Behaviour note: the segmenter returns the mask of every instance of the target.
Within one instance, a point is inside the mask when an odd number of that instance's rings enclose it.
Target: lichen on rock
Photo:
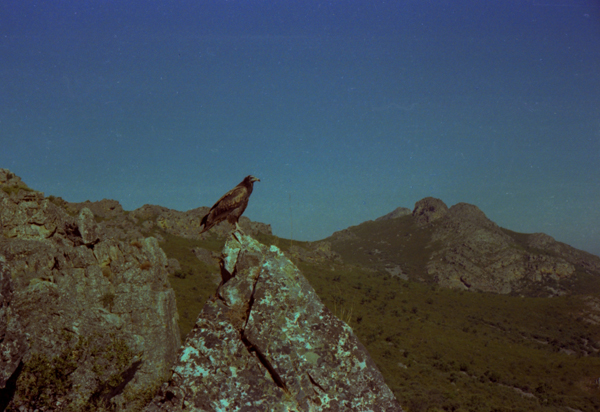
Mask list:
[[[293,263],[275,246],[267,247],[236,230],[228,239],[223,251],[221,266],[223,282],[212,299],[204,307],[194,328],[184,343],[170,381],[165,385],[146,411],[181,411],[186,410],[209,411],[342,411],[402,411],[400,406],[364,347],[352,332],[350,327],[338,319],[323,305],[313,289]]]
[[[109,231],[98,222],[92,211],[84,206],[68,211],[64,204],[27,187],[18,177],[5,169],[0,169],[0,389],[2,393],[0,409],[6,407],[10,410],[55,410],[74,411],[108,409],[118,411],[138,410],[150,400],[158,385],[166,378],[180,346],[180,339],[174,293],[168,282],[167,259],[155,238],[133,238],[121,229],[113,228]],[[110,207],[115,208],[114,202],[106,202]]]

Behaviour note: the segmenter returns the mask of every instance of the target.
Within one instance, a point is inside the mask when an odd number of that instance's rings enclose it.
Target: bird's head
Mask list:
[[[260,179],[251,175],[249,175],[244,179],[247,183],[252,184],[257,181],[260,181]]]

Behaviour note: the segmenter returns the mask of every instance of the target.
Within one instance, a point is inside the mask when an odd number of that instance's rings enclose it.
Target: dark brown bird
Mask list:
[[[200,233],[204,233],[220,222],[226,219],[230,224],[235,224],[237,230],[239,228],[237,224],[239,219],[245,210],[248,204],[249,198],[253,190],[253,183],[261,180],[253,176],[249,175],[239,184],[220,198],[212,207],[208,213],[203,217],[201,223],[204,227]]]

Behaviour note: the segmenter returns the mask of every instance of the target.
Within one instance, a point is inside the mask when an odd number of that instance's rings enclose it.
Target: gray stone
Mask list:
[[[98,227],[94,219],[94,214],[87,208],[82,208],[79,214],[78,221],[78,228],[82,238],[83,244],[87,246],[93,245],[99,241]]]
[[[13,375],[16,387],[8,408],[14,410],[63,410],[68,411],[108,409],[118,411],[138,410],[151,400],[153,393],[167,377],[180,347],[180,337],[174,293],[168,282],[167,259],[155,238],[133,238],[123,229],[134,224],[125,217],[123,226],[109,226],[96,223],[93,213],[85,206],[77,208],[75,218],[66,211],[67,202],[47,199],[40,193],[30,189],[8,170],[0,169],[0,284],[0,350],[0,386]],[[105,215],[115,214],[118,208],[114,202],[103,201]]]
[[[192,251],[199,260],[209,266],[214,266],[218,265],[219,260],[218,258],[218,254],[210,251],[206,249],[200,247],[196,247],[191,249]]]
[[[22,327],[18,319],[14,315],[11,306],[13,295],[13,290],[10,273],[2,257],[0,257],[0,389],[5,387],[8,380],[18,367],[28,349]]]
[[[467,290],[500,293],[504,294],[525,291],[542,295],[559,295],[566,292],[556,282],[575,274],[575,266],[555,253],[547,254],[542,250],[556,243],[550,236],[539,234],[529,236],[529,243],[540,249],[539,253],[530,251],[516,244],[514,239],[493,222],[476,206],[464,203],[460,203],[451,207],[445,216],[439,221],[432,234],[433,240],[444,246],[433,253],[427,265],[428,274],[442,286]]]
[[[397,411],[402,410],[366,350],[353,333],[350,327],[335,317],[321,302],[312,288],[296,267],[274,246],[268,247],[239,232],[234,232],[229,238],[223,250],[221,269],[223,282],[216,294],[204,307],[194,328],[188,336],[173,370],[173,375],[146,411]]]

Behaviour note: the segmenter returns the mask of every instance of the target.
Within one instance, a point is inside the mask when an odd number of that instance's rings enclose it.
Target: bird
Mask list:
[[[237,230],[239,230],[238,221],[248,205],[249,198],[253,190],[253,183],[261,180],[249,174],[236,186],[224,195],[214,204],[206,215],[202,219],[200,224],[203,228],[200,234],[204,233],[219,223],[226,219],[229,223],[234,224]]]

